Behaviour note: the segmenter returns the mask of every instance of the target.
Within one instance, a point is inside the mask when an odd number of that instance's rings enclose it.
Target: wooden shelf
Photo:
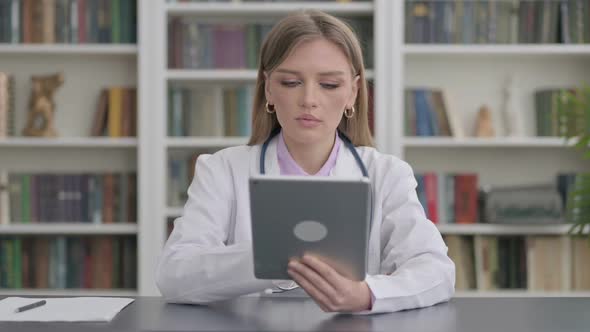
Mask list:
[[[538,225],[515,225],[493,224],[487,224],[481,223],[479,224],[438,224],[437,227],[442,234],[473,235],[566,235],[572,226],[570,224]]]
[[[166,139],[166,143],[169,148],[220,148],[233,146],[242,145],[246,144],[249,138],[247,137],[174,137]]]
[[[317,1],[313,2],[283,3],[172,3],[166,5],[166,11],[169,15],[176,16],[197,16],[218,17],[239,16],[244,17],[253,16],[257,17],[264,16],[278,16],[287,14],[291,12],[303,9],[314,9],[321,10],[334,15],[347,16],[355,16],[372,15],[374,10],[374,5],[372,1],[349,3],[340,3],[324,1]]]
[[[0,147],[35,147],[72,148],[133,148],[137,146],[138,142],[137,138],[119,138],[97,137],[71,137],[49,138],[10,137],[8,138],[0,138]]]
[[[254,82],[257,77],[257,71],[253,69],[170,69],[166,71],[166,79],[170,81],[196,81],[219,82]],[[371,80],[374,76],[373,70],[367,70],[366,73],[367,79]]]
[[[403,48],[403,53],[408,56],[421,55],[435,56],[442,55],[464,56],[468,55],[470,56],[474,55],[485,56],[489,55],[506,56],[565,56],[569,57],[576,56],[590,56],[590,45],[549,44],[502,44],[472,45],[450,44],[406,44]]]
[[[31,55],[112,55],[135,56],[138,52],[138,47],[134,44],[14,44],[0,43],[0,54]]]
[[[116,289],[12,289],[0,288],[0,295],[7,296],[124,296],[131,297],[138,296],[138,292],[136,290]]]
[[[514,137],[484,138],[468,137],[459,139],[451,137],[406,137],[402,140],[404,146],[408,148],[427,147],[431,147],[436,148],[440,147],[453,148],[476,147],[497,148],[561,148],[573,145],[567,142],[562,138],[556,137],[524,137],[520,138]]]
[[[55,223],[36,223],[20,224],[16,223],[10,224],[4,224],[0,225],[0,235],[129,235],[138,233],[138,225],[134,223],[106,224],[76,223]]]
[[[533,291],[529,290],[509,289],[504,290],[486,291],[473,290],[463,291],[456,291],[456,292],[454,297],[590,297],[590,291]]]

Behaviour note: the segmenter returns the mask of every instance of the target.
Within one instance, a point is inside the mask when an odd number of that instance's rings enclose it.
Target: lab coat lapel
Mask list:
[[[336,163],[330,174],[333,176],[355,177],[357,176],[362,177],[362,172],[354,157],[354,156],[343,141],[338,152]]]

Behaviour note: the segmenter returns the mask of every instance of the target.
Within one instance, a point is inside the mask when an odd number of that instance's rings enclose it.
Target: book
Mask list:
[[[528,274],[528,286],[530,290],[551,291],[563,291],[568,290],[570,281],[566,272],[568,268],[567,254],[568,250],[565,238],[560,236],[532,236],[527,238]]]

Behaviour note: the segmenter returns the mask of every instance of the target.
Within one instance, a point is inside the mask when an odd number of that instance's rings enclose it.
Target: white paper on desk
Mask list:
[[[134,299],[128,298],[100,297],[83,297],[61,298],[33,298],[9,297],[0,301],[0,321],[39,322],[80,322],[84,321],[103,322],[110,322],[121,310],[134,301]],[[15,310],[19,307],[36,302],[42,300],[47,300],[45,305],[23,312],[15,313]]]

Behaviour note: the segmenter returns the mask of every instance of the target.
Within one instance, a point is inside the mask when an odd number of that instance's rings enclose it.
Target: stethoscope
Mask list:
[[[350,151],[353,155],[363,175],[368,178],[369,177],[368,172],[366,168],[355,147],[347,136],[338,130],[337,132],[340,138],[345,145]],[[260,159],[259,163],[260,165],[260,172],[263,176],[265,173],[265,160],[266,152],[271,141],[274,137],[280,133],[281,129],[282,128],[278,127],[272,132],[267,140],[263,144],[261,148]],[[264,293],[270,294],[277,293],[281,293],[295,289],[299,287],[293,280],[288,286],[276,285],[277,289],[266,289]],[[369,191],[370,195],[370,216],[369,229],[371,229],[373,216],[372,195],[372,191]]]

